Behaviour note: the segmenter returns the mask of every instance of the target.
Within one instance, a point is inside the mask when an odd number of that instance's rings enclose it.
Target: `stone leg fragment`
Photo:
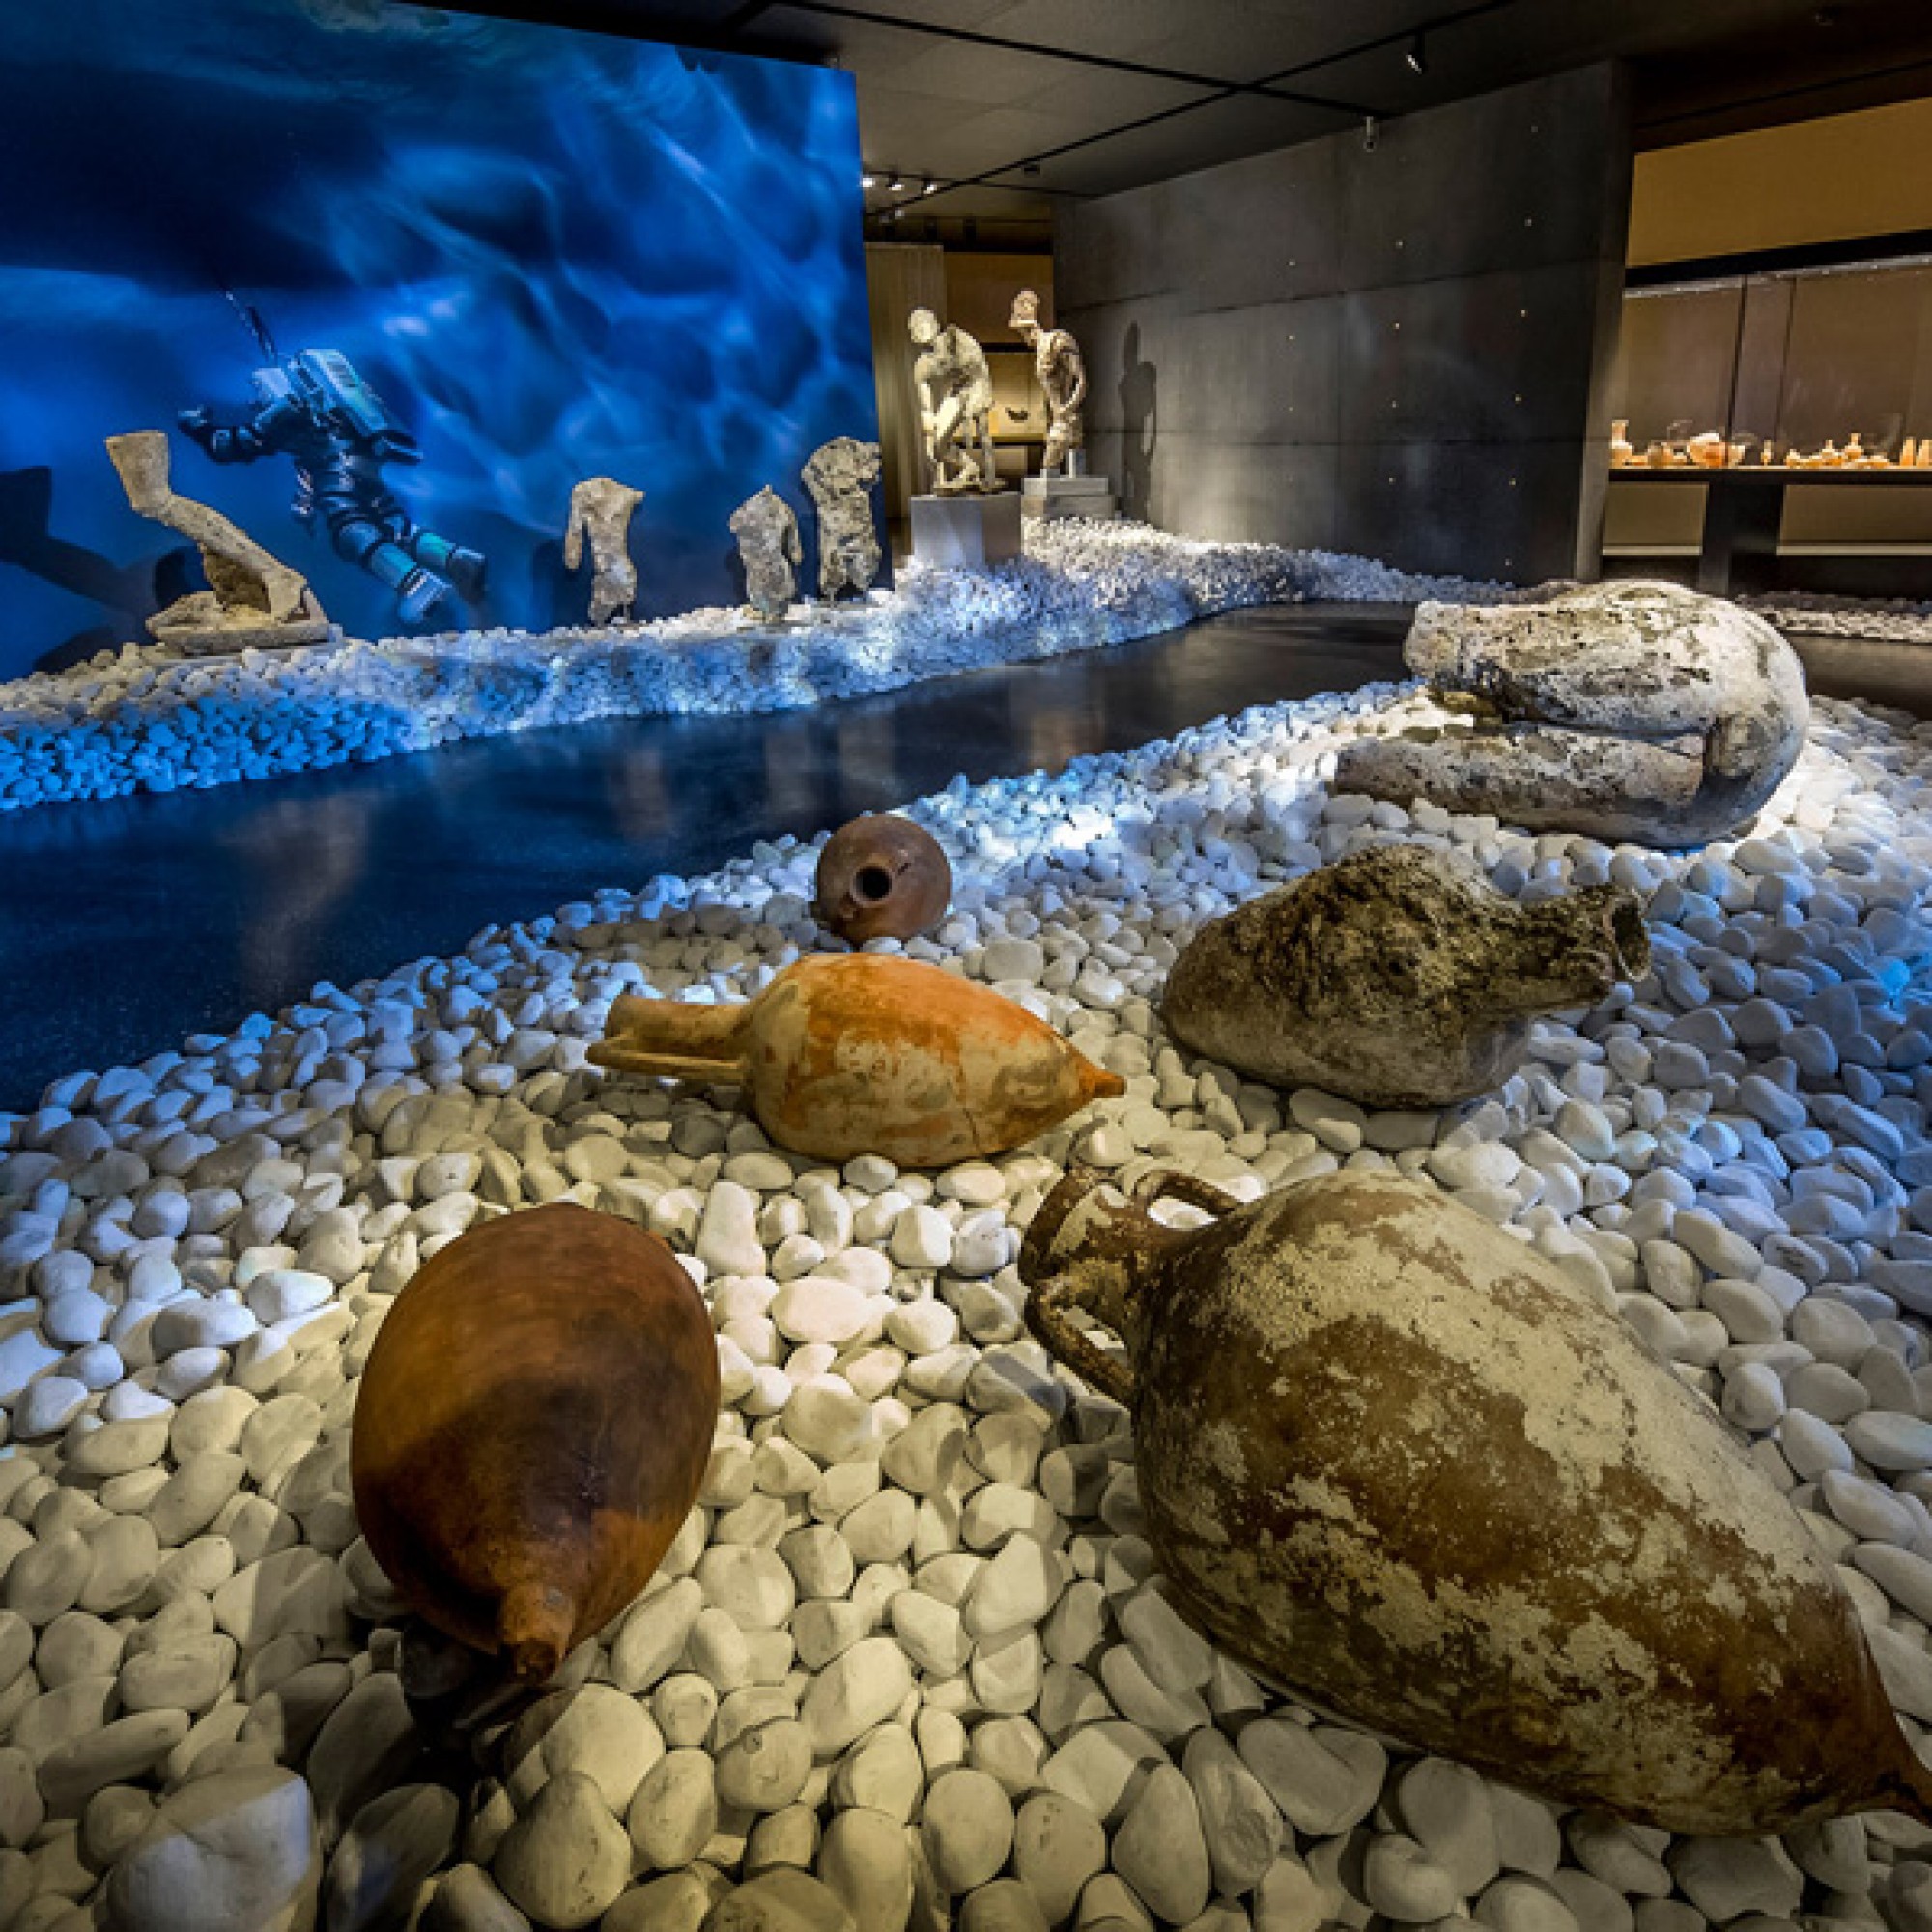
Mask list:
[[[1674,812],[1690,812],[1706,779],[1702,740],[1692,737],[1664,742],[1611,737],[1549,726],[1520,724],[1494,730],[1422,732],[1361,741],[1343,750],[1333,788],[1400,802],[1426,799],[1457,813],[1488,814],[1532,830],[1572,828],[1586,821],[1594,837],[1652,840]]]
[[[278,626],[321,619],[304,576],[280,562],[218,511],[173,492],[170,481],[170,449],[164,431],[142,431],[108,438],[105,446],[134,510],[197,544],[211,586],[223,611],[261,612]]]

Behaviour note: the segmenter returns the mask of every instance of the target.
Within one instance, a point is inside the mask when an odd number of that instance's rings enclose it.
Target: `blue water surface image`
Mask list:
[[[741,597],[727,516],[765,482],[810,517],[798,469],[826,438],[877,434],[862,243],[856,108],[849,74],[358,0],[66,0],[0,11],[0,679],[145,637],[144,619],[202,581],[192,547],[129,508],[102,441],[128,430],[167,430],[175,489],[213,505],[310,579],[328,615],[355,636],[497,624],[538,628],[582,620],[588,584],[562,568],[561,542],[572,483],[609,473],[646,491],[631,533],[643,617]]]

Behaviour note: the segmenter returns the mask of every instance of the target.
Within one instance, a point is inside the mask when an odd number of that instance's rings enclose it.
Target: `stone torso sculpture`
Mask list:
[[[601,626],[630,618],[639,577],[628,550],[628,530],[633,515],[646,493],[604,475],[580,481],[572,490],[563,551],[566,567],[573,571],[581,567],[587,543],[593,573],[589,616],[590,625]]]
[[[941,325],[931,310],[916,309],[908,320],[909,334],[920,352],[913,367],[924,445],[936,495],[998,490],[989,427],[994,395],[990,372],[981,344],[955,325]]]
[[[873,583],[882,560],[869,494],[880,473],[880,445],[841,436],[831,440],[812,454],[802,470],[802,479],[816,507],[818,526],[818,594],[829,602],[847,586],[862,596]]]
[[[770,623],[782,619],[796,592],[794,567],[803,561],[797,520],[790,507],[767,485],[733,511],[728,526],[737,542],[746,579],[748,607],[760,618]]]
[[[1048,405],[1049,416],[1042,473],[1057,476],[1084,447],[1084,400],[1087,388],[1085,362],[1075,338],[1065,329],[1043,327],[1038,320],[1040,299],[1036,292],[1023,289],[1015,298],[1009,325],[1034,352],[1036,372]]]
[[[170,449],[165,432],[144,431],[107,438],[105,446],[133,509],[196,544],[211,589],[183,598],[148,621],[156,639],[193,649],[240,649],[252,645],[294,645],[327,640],[330,629],[303,575],[275,558],[218,511],[174,493],[170,481]]]
[[[1335,789],[1405,802],[1424,797],[1455,812],[1492,813],[1515,825],[1675,848],[1719,838],[1752,817],[1784,779],[1802,753],[1810,713],[1804,673],[1794,651],[1767,622],[1734,605],[1665,582],[1624,582],[1569,589],[1544,602],[1489,607],[1423,603],[1404,651],[1408,668],[1477,713],[1474,729],[1432,729],[1361,740],[1341,753]]]

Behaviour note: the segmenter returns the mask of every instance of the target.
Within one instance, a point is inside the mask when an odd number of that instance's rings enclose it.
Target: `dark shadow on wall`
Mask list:
[[[1141,359],[1141,328],[1137,322],[1128,324],[1123,340],[1122,372],[1119,385],[1122,427],[1121,511],[1126,517],[1151,523],[1151,469],[1157,435],[1156,409],[1156,367]]]
[[[52,532],[53,471],[43,465],[0,473],[0,564],[11,564],[61,589],[101,605],[110,614],[42,654],[32,668],[51,672],[84,661],[100,650],[143,638],[145,618],[202,584],[193,547],[180,545],[124,567],[86,546],[62,539]]]

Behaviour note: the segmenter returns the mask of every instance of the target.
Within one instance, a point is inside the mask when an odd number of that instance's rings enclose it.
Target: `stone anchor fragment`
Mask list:
[[[801,958],[746,1004],[706,1005],[621,996],[611,1006],[604,1039],[589,1050],[592,1063],[614,1071],[741,1086],[767,1136],[791,1151],[840,1162],[868,1151],[903,1166],[934,1167],[1007,1151],[1045,1131],[1093,1100],[1121,1094],[1125,1083],[1087,1060],[1058,1033],[1012,1001],[932,965],[884,955],[847,954]]]
[[[222,514],[171,489],[169,440],[163,431],[143,431],[109,437],[104,444],[133,509],[196,544],[211,589],[185,596],[147,621],[156,639],[192,651],[238,650],[253,646],[287,647],[327,641],[331,630],[303,575],[279,561]]]
[[[541,1684],[572,1647],[600,1629],[642,1590],[684,1520],[703,1477],[719,1405],[720,1381],[711,1322],[697,1292],[662,1240],[624,1220],[557,1202],[481,1224],[432,1257],[400,1293],[381,1329],[360,1379],[351,1439],[355,1505],[371,1552],[402,1596],[439,1630],[483,1651],[503,1651],[519,1680]]]
[[[1310,1084],[1374,1108],[1441,1107],[1492,1090],[1522,1065],[1533,1016],[1595,1003],[1648,969],[1649,945],[1636,894],[1608,885],[1524,906],[1496,891],[1469,860],[1425,848],[1384,844],[1350,856],[1238,908],[1197,933],[1169,975],[1161,1011],[1168,1029],[1181,1044],[1249,1076],[1287,1088]]]
[[[1421,604],[1404,653],[1407,666],[1446,697],[1475,704],[1473,726],[1363,739],[1340,754],[1335,788],[1406,803],[1420,797],[1457,812],[1491,813],[1515,825],[1668,847],[1704,843],[1742,825],[1764,805],[1799,759],[1809,720],[1808,696],[1797,655],[1770,624],[1734,605],[1665,582],[1624,582],[1573,588],[1542,602],[1491,607]]]
[[[630,619],[639,584],[639,574],[628,549],[629,524],[646,493],[606,475],[580,480],[572,490],[563,545],[563,562],[572,572],[581,568],[587,544],[592,566],[592,584],[588,619],[593,627]]]
[[[1932,1816],[1932,1779],[1896,1721],[1853,1604],[1801,1519],[1703,1402],[1553,1263],[1431,1187],[1381,1172],[1343,1172],[1286,1187],[1245,1206],[1185,1174],[1153,1173],[1127,1199],[1093,1173],[1074,1171],[1037,1210],[1019,1259],[1033,1332],[1062,1362],[1131,1410],[1146,1531],[1181,1611],[1248,1664],[1318,1704],[1413,1747],[1459,1759],[1544,1797],[1690,1834],[1762,1835],[1861,1809]],[[1167,1197],[1219,1217],[1183,1233],[1150,1211]],[[1104,1350],[1073,1317],[1077,1309],[1121,1336],[1125,1355]]]

